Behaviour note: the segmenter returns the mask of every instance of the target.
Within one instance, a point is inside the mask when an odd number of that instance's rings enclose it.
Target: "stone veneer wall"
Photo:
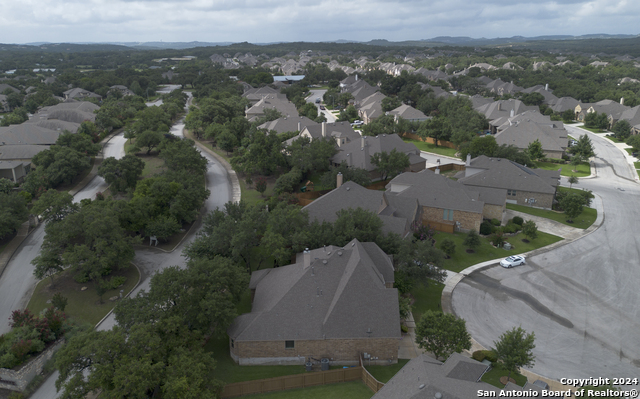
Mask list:
[[[44,365],[63,344],[64,341],[61,339],[52,345],[40,354],[18,370],[0,368],[0,388],[16,391],[23,391],[30,381],[38,374],[42,372]]]
[[[501,206],[498,205],[488,204],[485,203],[483,210],[483,218],[488,219],[495,219],[502,220],[504,213],[506,210],[506,204]]]
[[[529,206],[525,199],[531,198],[535,199],[534,207],[539,208],[547,209],[551,209],[552,207],[554,195],[550,194],[537,193],[525,191],[516,191],[516,196],[511,196],[507,195],[507,200],[516,200],[518,205],[522,205]]]
[[[359,339],[336,339],[314,340],[294,340],[294,348],[289,349],[285,348],[285,341],[248,341],[234,342],[233,348],[230,341],[230,352],[233,359],[241,365],[256,364],[304,364],[309,357],[316,359],[326,358],[330,359],[332,364],[343,365],[358,365],[360,354],[365,352],[378,359],[378,363],[383,364],[396,363],[399,349],[399,338],[363,338]]]

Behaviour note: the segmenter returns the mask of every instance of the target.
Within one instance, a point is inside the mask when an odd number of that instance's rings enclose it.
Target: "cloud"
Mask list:
[[[7,43],[21,43],[39,41],[63,42],[146,41],[158,40],[171,41],[244,41],[255,42],[290,41],[320,41],[346,39],[365,41],[380,38],[396,41],[424,39],[437,36],[499,37],[599,33],[637,33],[637,17],[640,13],[640,2],[628,0],[602,0],[596,1],[562,0],[536,2],[517,0],[481,0],[474,2],[459,0],[433,0],[428,2],[415,0],[380,1],[296,0],[289,2],[277,0],[73,0],[25,0],[6,4],[0,17],[3,33],[0,41]]]

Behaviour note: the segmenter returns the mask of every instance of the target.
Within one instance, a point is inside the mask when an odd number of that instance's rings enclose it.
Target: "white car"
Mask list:
[[[505,268],[511,268],[517,266],[526,264],[525,263],[525,259],[523,256],[517,255],[513,255],[515,256],[510,256],[506,258],[500,262],[500,265]]]

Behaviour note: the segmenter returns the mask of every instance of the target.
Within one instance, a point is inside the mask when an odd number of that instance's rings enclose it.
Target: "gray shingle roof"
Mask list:
[[[449,209],[479,213],[482,213],[484,204],[479,198],[479,193],[444,176],[437,174],[430,170],[426,169],[417,173],[406,172],[395,177],[387,186],[387,192],[391,198],[393,196],[417,199],[421,206],[434,208]]]
[[[531,120],[521,120],[496,134],[495,138],[498,145],[513,145],[517,148],[522,149],[527,149],[529,144],[537,140],[540,142],[544,151],[550,151],[563,152],[568,146],[568,132],[563,128],[559,129],[551,127],[545,123],[537,123]]]
[[[339,164],[345,161],[348,166],[361,168],[372,172],[376,167],[371,163],[370,159],[373,154],[384,151],[390,152],[394,149],[405,154],[419,156],[420,152],[414,144],[405,142],[396,134],[390,135],[364,136],[359,140],[352,141],[341,146],[338,153],[332,158],[332,162]],[[409,162],[419,162],[421,158],[412,157]],[[362,145],[363,138],[365,143],[364,148]]]
[[[392,274],[392,264],[388,257],[381,252],[354,240],[343,248],[337,251],[315,252],[319,259],[311,259],[309,266],[303,262],[264,271],[258,275],[252,311],[237,318],[228,330],[229,337],[237,341],[308,340],[324,339],[401,338],[397,289],[386,288],[383,274],[378,271],[378,264],[385,264]]]
[[[444,364],[423,354],[407,363],[380,391],[374,395],[371,399],[396,399],[400,398],[433,399],[437,391],[442,394],[443,399],[465,399],[476,398],[478,390],[496,392],[496,396],[500,389],[486,383],[478,381],[488,366],[454,352]]]
[[[471,168],[484,170],[466,177],[459,179],[458,182],[468,186],[475,186],[491,188],[518,190],[550,194],[554,194],[557,186],[560,175],[560,171],[550,171],[539,169],[530,169],[507,159],[497,158],[490,158],[483,155],[471,160]],[[467,170],[471,169],[467,166]]]
[[[296,117],[299,115],[296,108],[294,104],[286,100],[279,99],[274,96],[269,96],[263,98],[246,111],[246,116],[249,118],[263,115],[265,109],[274,109],[280,112],[283,116],[290,117]]]
[[[309,126],[318,125],[318,123],[310,119],[305,116],[300,116],[296,117],[285,117],[279,118],[275,120],[267,122],[257,127],[261,129],[273,130],[279,133],[298,131],[301,131],[304,127]]]
[[[396,199],[391,196],[385,196],[383,192],[375,190],[369,190],[349,180],[341,186],[315,200],[303,208],[309,215],[309,219],[334,223],[337,219],[337,211],[344,209],[353,209],[360,208],[377,214],[383,222],[383,233],[392,232],[404,237],[409,230],[411,224],[419,211],[415,200]]]
[[[77,133],[81,123],[69,122],[64,120],[54,119],[45,119],[41,120],[39,119],[33,118],[24,123],[32,123],[40,127],[52,130],[63,131],[68,131],[72,133]]]
[[[490,120],[496,119],[502,117],[509,117],[512,110],[515,116],[516,115],[528,110],[537,110],[538,106],[527,106],[519,100],[511,99],[507,100],[501,100],[478,106],[474,106],[474,109],[483,114]]]
[[[574,98],[570,97],[561,97],[550,104],[550,108],[555,112],[559,113],[563,112],[567,110],[575,110],[576,106],[582,103]]]
[[[56,140],[60,136],[61,132],[43,128],[29,123],[25,123],[18,125],[13,125],[6,127],[0,127],[0,145],[17,145],[22,144],[51,145],[55,144]]]
[[[42,145],[0,145],[0,160],[25,160],[33,158],[37,154],[42,151],[47,150],[50,146]]]
[[[397,116],[406,120],[413,121],[424,121],[430,118],[420,111],[408,105],[404,104],[394,109],[388,113],[392,115],[397,115]]]

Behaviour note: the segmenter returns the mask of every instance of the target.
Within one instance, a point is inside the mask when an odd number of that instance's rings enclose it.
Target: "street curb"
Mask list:
[[[8,252],[4,252],[0,255],[0,259],[5,258],[7,259],[1,262],[0,267],[0,278],[1,278],[6,268],[18,249],[19,249],[24,241],[38,228],[40,224],[36,217],[35,219],[37,224],[33,229],[29,229],[24,236],[17,236],[12,239],[5,248],[6,251],[10,247],[14,246],[10,253]],[[19,227],[21,227],[31,222],[28,220]]]

